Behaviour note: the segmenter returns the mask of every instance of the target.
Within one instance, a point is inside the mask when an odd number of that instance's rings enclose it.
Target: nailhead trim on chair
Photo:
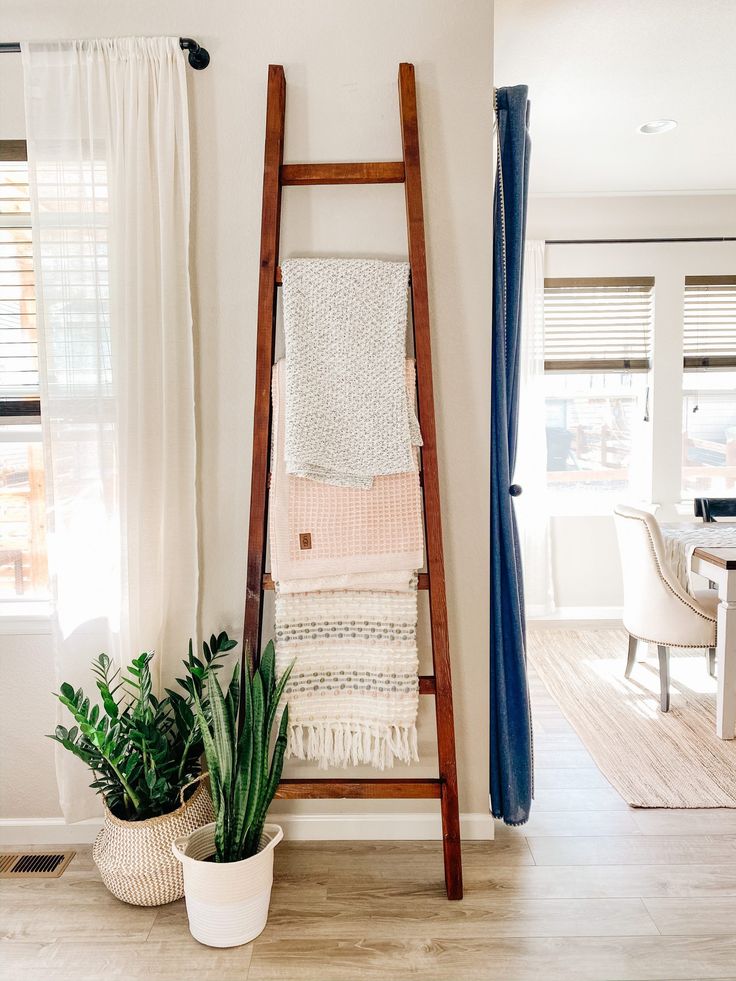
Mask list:
[[[648,638],[642,637],[632,632],[627,629],[627,633],[631,636],[640,641],[658,646],[662,646],[673,647],[679,649],[708,649],[714,645],[702,644],[688,644],[669,642],[665,644],[660,640],[659,641]]]
[[[614,511],[619,517],[629,520],[634,520],[642,522],[646,529],[649,546],[655,561],[660,578],[670,592],[682,603],[698,616],[710,623],[716,624],[716,618],[704,613],[689,602],[675,591],[663,572],[652,538],[649,527],[644,519],[624,514],[616,510]],[[680,648],[702,648],[710,645],[673,643],[666,645]],[[631,635],[644,642],[662,645],[661,641],[641,637],[628,631]]]

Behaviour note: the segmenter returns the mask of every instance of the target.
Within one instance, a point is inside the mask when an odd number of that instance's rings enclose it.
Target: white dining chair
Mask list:
[[[657,645],[660,677],[660,705],[662,712],[668,712],[670,703],[669,684],[669,648],[706,648],[710,675],[714,675],[715,663],[717,592],[713,590],[700,590],[691,595],[685,591],[667,566],[664,543],[659,525],[654,516],[645,511],[620,504],[613,509],[622,563],[624,590],[623,623],[629,635],[628,655],[625,676],[629,678],[636,662],[638,641]]]

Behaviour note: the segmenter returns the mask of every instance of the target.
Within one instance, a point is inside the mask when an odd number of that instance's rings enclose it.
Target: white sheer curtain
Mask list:
[[[544,383],[544,241],[529,240],[525,245],[522,302],[522,322],[520,378],[519,429],[517,459],[514,480],[522,486],[523,492],[516,502],[524,576],[526,616],[547,615],[555,609],[555,602],[552,573],[549,513],[547,499],[546,464],[547,460]]]
[[[89,661],[103,650],[124,663],[144,650],[156,650],[160,684],[169,682],[195,631],[198,599],[193,354],[188,258],[190,176],[185,60],[176,37],[22,43],[42,385],[42,409],[49,504],[49,555],[55,610],[57,678],[95,692]],[[62,810],[68,821],[98,813],[100,805],[88,789],[90,775],[76,758],[57,747],[57,772]]]

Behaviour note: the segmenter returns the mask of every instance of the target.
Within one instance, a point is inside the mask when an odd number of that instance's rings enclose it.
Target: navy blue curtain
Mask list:
[[[532,738],[526,664],[526,646],[522,568],[513,499],[521,490],[512,483],[517,446],[522,279],[527,207],[530,148],[528,87],[522,85],[498,89],[496,101],[497,132],[499,152],[494,199],[494,268],[491,370],[491,555],[490,785],[492,814],[512,825],[522,824],[528,819],[533,791]]]

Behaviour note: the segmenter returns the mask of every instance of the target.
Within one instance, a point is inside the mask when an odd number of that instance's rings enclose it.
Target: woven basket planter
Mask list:
[[[158,906],[180,899],[184,894],[182,866],[172,852],[172,844],[175,839],[185,836],[214,820],[214,811],[209,793],[205,786],[198,786],[194,793],[175,810],[167,814],[140,821],[126,821],[119,819],[106,809],[104,823],[93,845],[93,859],[107,888],[117,898],[127,903],[140,906]]]

